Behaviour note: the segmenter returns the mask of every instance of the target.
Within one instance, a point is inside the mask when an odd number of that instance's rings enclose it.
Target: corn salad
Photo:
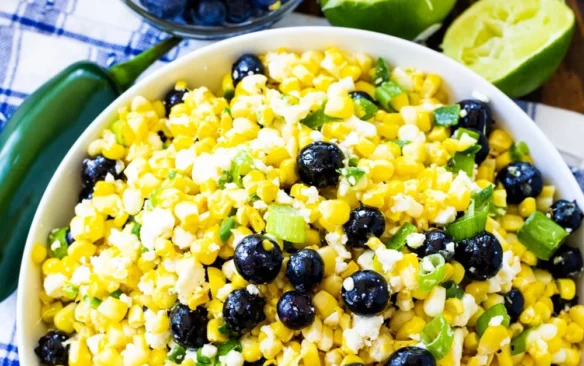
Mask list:
[[[582,212],[572,201],[554,201],[554,186],[545,185],[529,154],[528,147],[494,125],[488,101],[483,94],[451,105],[440,76],[415,69],[389,66],[384,60],[331,48],[298,53],[282,49],[260,55],[243,54],[234,64],[218,92],[178,81],[161,101],[135,97],[89,147],[82,168],[83,190],[69,226],[53,230],[47,242],[35,244],[31,259],[42,268],[41,319],[50,329],[35,349],[42,365],[186,365],[470,365],[578,365],[584,334],[584,305],[578,305],[575,281],[583,269],[580,251],[563,244],[564,239],[581,224]]]

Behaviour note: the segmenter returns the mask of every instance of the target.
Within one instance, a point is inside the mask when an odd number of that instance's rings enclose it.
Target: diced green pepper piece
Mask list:
[[[123,135],[123,130],[122,132],[124,125],[128,122],[126,122],[122,120],[117,120],[112,124],[111,129],[115,136],[116,140],[117,143],[123,146],[126,146],[125,141]]]
[[[342,119],[334,117],[327,116],[324,112],[325,108],[325,103],[320,108],[310,113],[304,118],[299,122],[305,125],[310,128],[316,130],[325,124],[331,122],[341,121]]]
[[[91,308],[96,309],[97,309],[102,302],[100,299],[94,297],[90,297],[86,295],[85,295],[83,299],[84,301],[85,302],[89,304]]]
[[[464,296],[464,292],[454,281],[450,280],[440,285],[446,289],[446,297],[447,299],[452,298],[456,298],[460,299]]]
[[[241,188],[243,188],[243,184],[241,178],[244,175],[248,174],[252,170],[253,166],[253,160],[251,156],[248,152],[244,151],[239,151],[235,157],[232,166],[232,173],[231,173],[234,184],[235,183]]]
[[[434,110],[434,121],[435,125],[444,126],[453,126],[457,125],[459,120],[460,114],[460,105],[457,104],[453,105],[449,105],[440,107]]]
[[[437,360],[441,360],[449,353],[453,343],[454,337],[454,333],[443,315],[438,315],[423,328],[421,335],[421,340],[428,350],[434,357]]]
[[[528,146],[525,142],[519,141],[521,142],[514,142],[509,151],[510,156],[513,161],[522,161],[528,156],[530,151]]]
[[[236,339],[232,338],[218,346],[218,354],[219,356],[223,356],[227,355],[230,351],[234,350],[239,352],[242,350],[240,342]]]
[[[220,226],[220,230],[219,234],[220,238],[223,242],[227,242],[231,236],[232,234],[231,230],[235,227],[237,223],[234,217],[228,217],[223,220]]]
[[[184,360],[186,354],[186,350],[181,346],[176,344],[168,354],[166,359],[177,364],[181,364]]]
[[[385,82],[389,81],[390,77],[389,68],[387,63],[383,58],[379,57],[376,63],[374,76],[373,80],[375,85],[378,86]]]
[[[362,98],[353,99],[354,110],[354,114],[360,119],[364,120],[368,120],[373,117],[378,110],[377,106],[369,100]]]
[[[474,169],[475,161],[475,156],[478,151],[480,151],[481,147],[477,145],[474,145],[469,148],[461,152],[456,152],[453,157],[448,160],[447,164],[446,169],[455,173],[461,171],[466,172],[467,176],[472,177]]]
[[[416,228],[413,224],[409,223],[404,223],[400,228],[391,238],[387,243],[386,246],[388,249],[401,250],[405,246],[408,236],[413,233],[417,232]]]
[[[553,254],[562,244],[568,235],[567,231],[560,226],[541,212],[536,211],[526,220],[523,226],[519,231],[517,235],[519,241],[535,254],[536,257],[542,260],[549,260]]]
[[[393,110],[391,103],[394,99],[404,93],[399,85],[392,81],[386,81],[377,87],[375,91],[375,98],[385,110]]]
[[[480,134],[478,132],[474,131],[464,128],[458,128],[454,136],[456,139],[460,140],[463,135],[466,134],[470,137],[476,140],[477,140],[480,138]]]
[[[109,294],[109,296],[114,298],[119,299],[123,293],[124,292],[120,289],[118,289],[113,292]]]
[[[66,234],[68,229],[68,227],[61,228],[55,229],[49,234],[48,243],[50,251],[51,256],[60,259],[64,258],[68,253],[68,247],[66,238]]]

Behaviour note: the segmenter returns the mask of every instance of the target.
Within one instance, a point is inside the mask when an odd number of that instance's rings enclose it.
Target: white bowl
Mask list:
[[[40,268],[32,263],[30,256],[34,242],[45,242],[51,229],[68,225],[80,190],[80,168],[89,144],[114,118],[118,108],[129,103],[134,96],[141,95],[149,99],[161,98],[179,79],[187,81],[191,87],[207,86],[212,90],[219,90],[221,77],[230,70],[232,62],[244,52],[260,53],[282,47],[295,50],[323,49],[332,45],[348,51],[362,51],[370,55],[383,57],[392,65],[415,67],[427,72],[436,73],[442,77],[453,102],[471,97],[473,91],[478,91],[490,98],[497,124],[512,134],[515,139],[524,141],[529,145],[533,158],[547,181],[557,188],[557,197],[576,201],[580,207],[584,207],[584,196],[569,169],[555,148],[529,117],[510,99],[480,76],[443,55],[408,41],[367,31],[328,27],[300,27],[263,31],[226,40],[195,51],[162,68],[145,78],[127,91],[98,116],[77,141],[66,156],[53,177],[37,210],[27,241],[22,262],[18,291],[17,312],[17,338],[21,364],[29,366],[39,364],[33,350],[39,338],[47,331],[40,319],[40,302],[37,295],[42,288]],[[571,243],[582,243],[584,231],[580,230],[570,236]],[[580,291],[583,284],[581,280],[579,286]]]

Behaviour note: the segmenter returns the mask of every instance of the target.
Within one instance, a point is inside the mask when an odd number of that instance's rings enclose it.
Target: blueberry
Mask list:
[[[413,346],[409,347],[405,347],[399,349],[393,353],[385,364],[385,366],[435,366],[436,362],[434,358],[431,353],[427,350],[420,347]]]
[[[63,332],[55,330],[51,330],[39,339],[38,344],[34,351],[39,358],[42,365],[52,366],[61,365],[68,365],[68,361],[69,345],[64,345],[63,343],[68,340],[68,336]]]
[[[195,23],[210,26],[218,26],[223,25],[227,16],[227,12],[225,4],[220,0],[198,0],[193,6],[187,10],[185,18],[189,23]]]
[[[82,190],[79,195],[79,202],[83,201],[84,200],[92,199],[93,195],[93,187],[83,187]]]
[[[237,272],[247,281],[253,284],[263,284],[271,282],[276,278],[281,268],[283,260],[283,256],[280,248],[277,243],[267,237],[257,234],[245,236],[235,249],[234,257],[234,261]]]
[[[548,216],[559,225],[561,226],[570,232],[579,228],[584,217],[583,213],[577,205],[575,201],[571,202],[566,200],[558,200],[552,205],[548,211]]]
[[[207,309],[201,306],[197,307],[195,310],[191,310],[188,306],[178,303],[172,310],[170,314],[170,326],[174,341],[182,346],[186,348],[198,348],[209,342],[207,338],[207,323],[209,322]]]
[[[343,282],[343,287],[341,293],[343,299],[348,308],[355,314],[363,316],[372,316],[384,310],[388,303],[390,296],[387,283],[384,277],[375,271],[367,270],[361,270],[354,273]]]
[[[475,280],[482,281],[492,277],[496,275],[502,266],[503,253],[501,245],[495,236],[490,233],[483,231],[472,238],[463,240],[459,242],[456,248],[455,255],[456,260],[462,264],[470,278]]]
[[[70,229],[68,228],[66,232],[65,239],[66,239],[67,245],[71,245],[75,240],[71,233]]]
[[[236,23],[241,23],[249,19],[251,15],[252,11],[252,5],[250,0],[225,0],[227,11],[227,18],[229,22]]]
[[[312,304],[312,298],[308,293],[294,290],[284,293],[277,303],[277,313],[280,321],[288,328],[294,330],[299,330],[309,326],[315,321],[315,310]]]
[[[553,306],[553,315],[556,316],[572,307],[576,305],[578,305],[578,296],[576,296],[571,300],[566,300],[562,298],[559,294],[556,294],[551,297],[551,299]]]
[[[292,285],[298,290],[305,291],[309,291],[315,288],[322,280],[324,276],[324,262],[319,253],[311,249],[302,249],[302,250],[291,255],[286,267],[286,276]]]
[[[256,55],[250,54],[244,54],[238,58],[232,66],[232,77],[234,85],[235,86],[245,77],[249,75],[260,74],[265,75],[265,71],[264,67],[262,63]]]
[[[453,240],[444,230],[438,229],[434,229],[425,233],[425,239],[422,246],[417,248],[413,249],[419,257],[425,257],[429,255],[438,253],[443,256],[446,261],[449,261],[454,255],[455,248],[455,244]]]
[[[157,17],[166,19],[171,18],[180,14],[187,6],[188,0],[140,0],[140,3],[151,13]]]
[[[543,181],[541,173],[535,166],[527,162],[513,162],[508,165],[499,171],[497,175],[497,180],[501,182],[507,193],[507,202],[513,204],[520,204],[525,198],[538,196],[543,187]]]
[[[459,118],[458,126],[461,127],[474,129],[480,131],[483,135],[488,136],[492,129],[493,121],[491,109],[488,104],[478,100],[468,99],[470,100],[463,100],[458,103],[464,116]]]
[[[556,279],[563,278],[576,278],[581,274],[584,269],[584,265],[581,252],[578,248],[571,247],[564,245],[559,248],[550,259],[545,266]]]
[[[385,230],[385,219],[382,213],[378,209],[365,206],[361,206],[351,211],[349,220],[342,226],[348,239],[347,245],[358,248],[363,248],[368,240],[371,236],[380,237]]]
[[[364,366],[364,364],[360,363],[351,363],[349,364],[344,365],[346,366]]]
[[[119,178],[121,173],[117,168],[117,161],[106,158],[101,155],[99,155],[94,158],[88,158],[83,160],[82,165],[82,180],[84,187],[92,187],[99,181],[103,181],[109,173],[115,179]]]
[[[173,89],[169,91],[165,94],[164,100],[164,104],[166,113],[166,117],[168,117],[172,108],[173,107],[178,104],[182,104],[184,96],[186,95],[188,91],[186,90],[181,90]]]
[[[339,169],[343,168],[343,164],[344,154],[336,144],[319,141],[310,144],[304,147],[300,152],[297,158],[297,165],[298,175],[301,182],[309,186],[314,186],[318,188],[332,187],[337,185],[340,177]]]
[[[365,99],[375,104],[376,103],[374,99],[368,93],[361,91],[351,91],[353,92],[349,92],[349,95],[353,100],[358,99]]]
[[[257,8],[263,9],[267,9],[266,10],[270,8],[270,6],[274,5],[278,0],[252,0],[252,4]]]
[[[504,295],[504,304],[511,321],[511,323],[515,323],[524,309],[524,298],[520,290],[514,288]]]
[[[466,128],[467,130],[472,131],[478,133],[479,137],[477,143],[481,148],[475,155],[475,163],[480,164],[488,157],[490,149],[490,144],[489,146],[488,140],[485,134],[478,130],[474,128]],[[453,132],[456,134],[456,131]]]
[[[229,294],[224,303],[223,310],[223,317],[230,330],[236,333],[241,333],[250,331],[252,329],[266,318],[264,311],[265,301],[262,297],[250,293],[244,289],[237,289]]]

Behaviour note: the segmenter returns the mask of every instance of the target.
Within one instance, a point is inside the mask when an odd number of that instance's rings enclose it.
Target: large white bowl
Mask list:
[[[134,96],[141,95],[149,99],[161,98],[179,79],[186,80],[191,87],[208,86],[212,90],[219,90],[221,77],[230,70],[232,62],[244,52],[260,53],[282,47],[298,51],[324,48],[334,46],[351,51],[362,51],[374,56],[382,56],[392,65],[410,66],[441,75],[451,96],[451,103],[469,97],[475,89],[489,97],[498,125],[510,132],[518,140],[525,141],[529,146],[537,166],[542,172],[546,180],[557,188],[558,197],[576,201],[580,207],[584,207],[584,197],[569,169],[555,148],[529,117],[510,99],[481,77],[443,55],[408,41],[367,31],[327,27],[301,27],[264,31],[230,39],[200,49],[162,68],[138,83],[113,102],[86,130],[71,149],[52,178],[36,213],[28,238],[23,258],[18,289],[17,316],[17,338],[21,364],[29,366],[39,364],[33,350],[39,337],[47,330],[40,320],[40,302],[37,295],[42,288],[40,268],[31,262],[30,253],[35,242],[45,242],[51,229],[68,225],[80,190],[80,168],[88,145],[114,118],[118,108],[129,103]],[[584,231],[580,230],[569,237],[571,242],[580,245]],[[579,290],[584,284],[580,281]]]

